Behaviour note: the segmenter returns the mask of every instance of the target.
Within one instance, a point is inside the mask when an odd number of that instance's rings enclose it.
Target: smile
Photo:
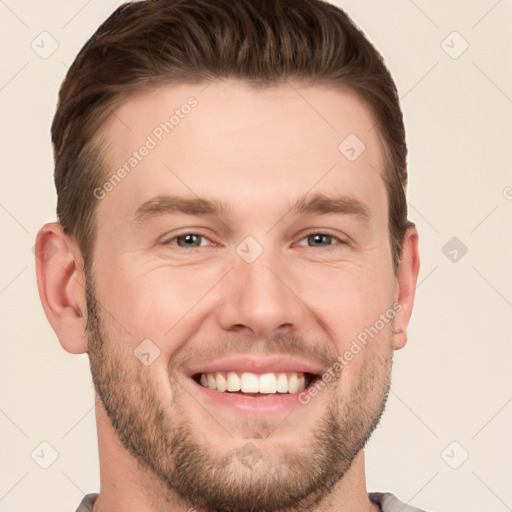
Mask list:
[[[226,392],[256,395],[281,394],[289,393],[290,394],[299,393],[305,389],[315,378],[314,374],[299,372],[272,372],[257,374],[259,373],[230,371],[224,372],[199,373],[193,376],[194,380],[204,387],[224,393]]]

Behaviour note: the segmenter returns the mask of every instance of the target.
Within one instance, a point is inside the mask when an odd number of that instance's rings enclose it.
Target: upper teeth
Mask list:
[[[305,375],[302,373],[288,372],[257,374],[246,372],[241,373],[241,375],[233,371],[229,372],[223,372],[205,373],[201,374],[200,383],[205,387],[222,392],[228,391],[232,392],[241,391],[247,393],[262,393],[266,394],[279,393],[296,393],[305,389]]]

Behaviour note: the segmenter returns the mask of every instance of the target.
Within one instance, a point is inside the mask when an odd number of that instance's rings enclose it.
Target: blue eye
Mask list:
[[[197,248],[203,246],[201,239],[207,240],[205,236],[197,233],[188,233],[181,235],[179,235],[165,242],[166,244],[177,245],[183,248]]]
[[[328,248],[333,246],[337,242],[344,244],[345,242],[339,238],[334,236],[327,233],[315,232],[316,233],[311,233],[305,236],[302,240],[307,240],[307,247],[326,247]],[[298,243],[302,246],[303,244]],[[310,245],[310,241],[312,245]]]
[[[302,238],[298,244],[300,246],[305,246],[315,248],[332,248],[338,244],[347,244],[344,240],[330,234],[322,232],[313,232]],[[171,245],[176,245],[179,247],[193,249],[207,246],[209,242],[208,238],[204,234],[190,232],[178,235],[164,242],[164,244]],[[306,244],[300,243],[305,240]]]
[[[308,241],[314,244],[318,244],[322,246],[327,245],[332,245],[333,237],[329,235],[319,233],[317,234],[313,234],[306,237]]]

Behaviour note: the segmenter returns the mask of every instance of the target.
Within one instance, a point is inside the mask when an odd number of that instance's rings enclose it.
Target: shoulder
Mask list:
[[[76,512],[92,512],[92,508],[95,501],[98,496],[98,493],[92,493],[85,495],[81,502],[76,510]]]
[[[381,507],[382,512],[427,512],[423,510],[406,504],[399,500],[396,496],[391,493],[387,492],[370,492],[369,495],[370,500]]]

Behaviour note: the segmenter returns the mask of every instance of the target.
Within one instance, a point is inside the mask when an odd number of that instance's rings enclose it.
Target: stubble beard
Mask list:
[[[237,454],[241,445],[240,440],[232,439],[235,446],[220,456],[201,440],[186,411],[187,396],[179,382],[179,375],[170,373],[169,383],[172,388],[172,400],[165,404],[157,397],[161,396],[143,365],[127,359],[131,354],[121,354],[122,343],[110,337],[95,296],[93,281],[90,276],[86,281],[88,320],[86,331],[88,337],[90,365],[94,386],[122,446],[159,481],[155,488],[168,490],[168,496],[159,496],[160,500],[176,503],[176,496],[189,508],[214,512],[273,512],[310,511],[322,502],[342,479],[357,455],[367,442],[382,416],[389,391],[392,360],[392,349],[383,356],[369,360],[349,396],[342,396],[339,385],[327,387],[320,393],[329,393],[330,399],[323,416],[318,419],[313,430],[304,434],[310,441],[304,446],[297,446],[296,450],[279,456],[262,447],[260,459],[253,465],[244,464]],[[389,339],[373,341],[391,345]],[[391,336],[393,326],[391,322],[387,336]],[[263,446],[259,440],[253,444]]]

